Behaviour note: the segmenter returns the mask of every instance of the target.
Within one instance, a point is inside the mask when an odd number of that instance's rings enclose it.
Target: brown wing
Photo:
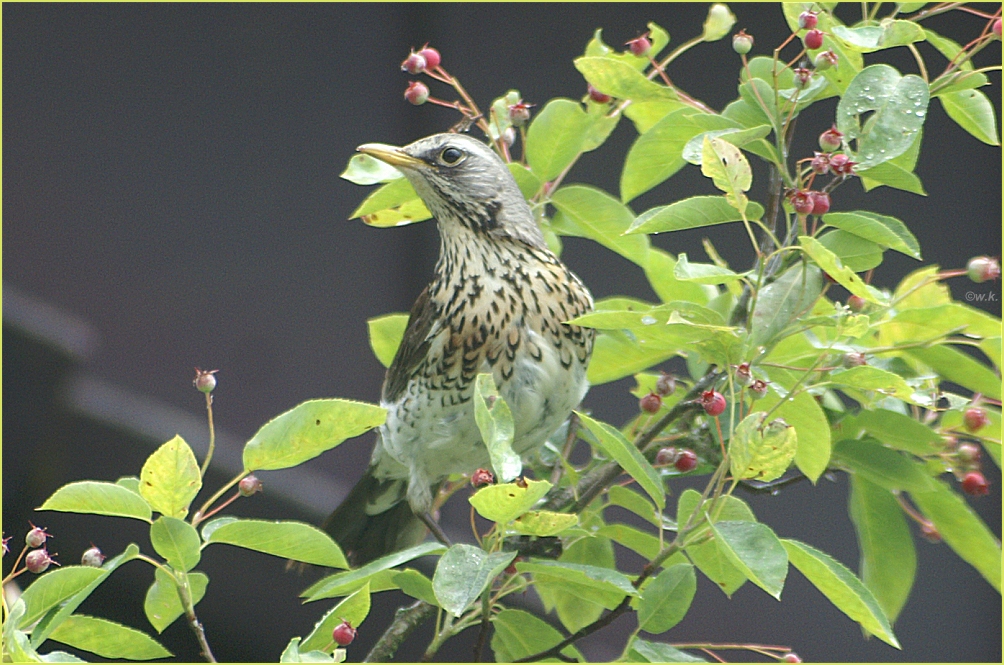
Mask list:
[[[426,359],[430,346],[429,336],[436,318],[435,309],[429,297],[429,289],[427,286],[418,297],[410,312],[407,326],[402,341],[386,374],[382,392],[383,400],[389,402],[396,401],[406,388],[409,380]]]

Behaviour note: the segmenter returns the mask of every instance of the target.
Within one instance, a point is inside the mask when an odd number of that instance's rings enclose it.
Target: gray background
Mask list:
[[[145,544],[143,529],[111,520],[29,512],[58,486],[71,480],[133,475],[153,446],[180,431],[202,457],[206,440],[201,396],[191,388],[192,365],[220,369],[215,411],[222,447],[210,486],[235,473],[240,444],[268,419],[308,398],[334,396],[376,401],[384,372],[368,348],[365,319],[390,311],[405,311],[429,278],[439,245],[432,223],[381,231],[345,219],[369,191],[337,178],[358,143],[405,143],[453,124],[456,115],[431,105],[414,108],[400,98],[409,78],[397,67],[410,48],[431,41],[482,108],[512,87],[530,102],[583,95],[584,85],[571,62],[599,26],[610,45],[622,44],[654,19],[680,43],[700,30],[707,5],[578,4],[96,5],[3,5],[4,531],[18,540],[27,518],[48,524],[64,561],[73,562],[91,541],[114,553],[131,540]],[[896,627],[903,652],[868,639],[792,570],[780,605],[748,583],[729,603],[702,578],[692,612],[663,640],[786,643],[810,660],[999,660],[1001,652],[1000,597],[946,548],[920,541],[918,584]],[[927,262],[960,268],[975,253],[1000,254],[1000,152],[962,132],[933,102],[918,170],[929,197],[882,189],[867,195],[853,182],[835,194],[833,209],[868,208],[904,219],[920,240]],[[294,595],[310,581],[284,572],[281,561],[228,548],[207,552],[201,567],[213,581],[199,611],[220,660],[275,660],[290,636],[305,634],[326,607],[300,606]],[[263,475],[268,493],[241,506],[241,513],[317,521],[362,471],[373,438],[361,437],[295,471]],[[846,477],[751,500],[759,517],[783,535],[808,541],[857,569],[856,544],[846,513]],[[726,40],[696,48],[674,64],[669,74],[693,95],[719,110],[734,97],[739,61]],[[599,297],[623,293],[654,300],[642,274],[624,260],[584,240],[567,239],[564,258]],[[140,605],[151,571],[133,562],[81,609],[148,630]],[[620,166],[635,133],[625,120],[604,147],[583,159],[568,178],[617,192]],[[701,258],[700,238],[710,236],[725,257],[741,268],[751,259],[744,231],[731,226],[655,237],[655,245]],[[738,25],[756,36],[754,55],[767,53],[787,35],[778,5],[737,4]],[[635,211],[713,189],[697,169],[689,168],[631,204]],[[585,403],[601,418],[620,423],[638,408],[626,381],[593,389]],[[834,115],[832,99],[802,116],[793,154],[807,155]],[[359,659],[402,597],[384,593],[348,656]],[[964,43],[983,28],[978,18],[955,13],[925,24]],[[585,651],[593,659],[616,658],[629,619],[586,641]],[[974,504],[999,535],[1000,473],[988,463],[991,495]],[[888,286],[919,264],[890,251],[874,282]],[[971,292],[997,297],[984,306],[1000,315],[999,283],[975,285],[962,278],[949,283],[956,298]],[[161,638],[182,658],[197,658],[188,630],[178,621]],[[472,634],[442,656],[467,661]],[[906,51],[889,54],[904,73],[916,70]],[[414,639],[401,659],[416,660],[426,641]],[[1000,75],[988,90],[1000,114]],[[984,65],[1000,59],[996,44],[979,58]],[[463,507],[445,515],[463,525]],[[433,94],[453,98],[433,83]]]

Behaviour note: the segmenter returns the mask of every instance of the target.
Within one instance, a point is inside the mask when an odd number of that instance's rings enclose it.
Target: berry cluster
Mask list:
[[[989,484],[981,470],[981,449],[979,445],[969,442],[965,442],[956,444],[953,439],[948,447],[949,462],[954,474],[961,484],[962,490],[967,494],[975,497],[987,495],[989,491]],[[975,434],[991,423],[988,413],[979,403],[979,396],[963,413],[962,424],[967,432]]]
[[[696,453],[692,450],[687,448],[679,449],[672,447],[664,447],[659,450],[656,456],[656,466],[667,466],[671,465],[675,467],[678,472],[685,473],[690,472],[696,468],[698,460]]]

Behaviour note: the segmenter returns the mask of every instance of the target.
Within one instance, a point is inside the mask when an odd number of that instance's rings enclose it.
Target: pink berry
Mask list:
[[[432,70],[439,66],[441,59],[441,55],[437,50],[426,46],[417,53],[425,59],[425,70]]]
[[[673,394],[676,389],[676,381],[674,375],[663,372],[657,381],[656,386],[656,392],[661,396],[668,396]]]
[[[757,378],[749,388],[752,399],[760,399],[766,396],[768,389],[767,382]]]
[[[238,483],[238,489],[241,496],[249,497],[256,493],[263,491],[263,484],[255,475],[251,474],[245,477]]]
[[[405,99],[410,103],[414,105],[420,105],[425,103],[429,97],[429,88],[421,82],[413,81],[409,83],[409,84],[404,94]]]
[[[810,164],[811,169],[818,175],[823,175],[830,171],[829,155],[824,152],[814,152],[814,156]]]
[[[785,663],[801,663],[802,659],[794,652],[789,652],[782,656],[781,661]]]
[[[343,620],[342,623],[335,627],[332,634],[332,637],[336,644],[343,647],[349,645],[353,641],[357,634],[357,630],[352,627],[348,622]]]
[[[662,405],[662,398],[656,393],[650,392],[639,400],[639,405],[642,411],[651,414],[657,413]]]
[[[50,564],[56,563],[49,555],[45,549],[35,549],[28,553],[25,558],[25,565],[28,570],[35,574],[39,574],[43,572],[48,568]]]
[[[713,416],[717,416],[724,412],[726,405],[726,401],[724,397],[721,393],[712,390],[703,393],[701,399],[701,404],[707,414]]]
[[[847,305],[853,312],[859,312],[863,310],[866,306],[866,302],[864,298],[856,295],[853,295],[848,298]]]
[[[666,466],[670,464],[674,464],[678,456],[678,450],[674,447],[664,447],[659,450],[656,456],[656,464],[660,466]]]
[[[84,552],[81,559],[81,563],[83,566],[94,567],[100,567],[105,559],[105,555],[101,552],[99,548],[93,546]]]
[[[998,279],[1001,275],[1001,270],[999,262],[993,258],[985,256],[979,256],[970,260],[967,265],[967,275],[975,284]]]
[[[749,363],[742,363],[737,367],[735,375],[736,382],[741,386],[745,387],[750,385],[753,383],[753,379]]]
[[[813,73],[810,69],[800,67],[793,70],[794,75],[793,82],[795,87],[801,90],[808,86],[811,81]]]
[[[813,206],[811,214],[816,215],[822,215],[828,212],[830,207],[830,199],[829,194],[822,192],[812,192]]]
[[[849,157],[845,154],[841,153],[832,155],[830,159],[830,165],[831,169],[835,174],[842,175],[849,175],[853,173],[856,163],[851,161]]]
[[[959,445],[956,453],[961,463],[967,466],[971,466],[978,470],[980,465],[981,457],[981,450],[979,446],[971,443],[964,443]]]
[[[804,36],[803,41],[805,48],[809,50],[815,50],[821,48],[823,44],[823,32],[817,29],[812,29]]]
[[[843,135],[834,125],[831,128],[823,132],[819,138],[819,145],[824,152],[830,153],[840,148],[842,144]]]
[[[196,375],[193,380],[193,384],[199,391],[207,394],[213,391],[217,382],[217,381],[214,375],[220,370],[212,370],[204,371],[197,367],[195,369]]]
[[[653,46],[648,38],[648,32],[642,35],[625,43],[631,53],[636,56],[647,56]]]
[[[962,488],[965,493],[971,496],[980,496],[987,495],[989,491],[989,485],[981,472],[975,471],[966,474],[962,482]]]
[[[478,468],[471,477],[471,484],[475,487],[480,487],[485,485],[494,484],[494,476],[491,471],[483,468]]]
[[[1002,18],[997,18],[994,22],[992,26],[992,31],[995,36],[1000,39],[1002,35]]]
[[[983,408],[973,406],[966,409],[963,414],[963,422],[965,427],[969,432],[974,433],[978,431],[990,423],[987,413]]]
[[[815,29],[818,23],[818,18],[816,13],[811,11],[804,11],[799,15],[798,22],[800,28],[810,30]]]
[[[608,103],[612,100],[611,96],[605,94],[600,92],[590,84],[587,87],[588,96],[595,102],[602,104]]]
[[[425,71],[427,64],[426,59],[418,53],[412,52],[401,64],[401,69],[413,75],[419,74]]]
[[[697,455],[691,450],[685,449],[680,451],[674,463],[675,468],[681,473],[685,473],[693,470],[697,465]]]
[[[837,54],[831,50],[827,50],[817,54],[813,60],[813,63],[817,71],[825,71],[837,65],[839,61]]]
[[[526,124],[530,117],[530,108],[534,105],[528,104],[521,100],[513,105],[508,106],[509,119],[512,125],[516,127],[520,127]]]
[[[741,55],[744,55],[750,52],[754,44],[754,38],[743,30],[740,30],[740,32],[733,36],[732,46],[735,52]]]
[[[796,212],[802,215],[811,214],[814,206],[814,201],[811,192],[807,190],[800,190],[791,195],[791,202]]]
[[[26,534],[25,539],[26,544],[30,547],[33,548],[41,547],[46,541],[49,536],[44,528],[32,525],[32,529]]]

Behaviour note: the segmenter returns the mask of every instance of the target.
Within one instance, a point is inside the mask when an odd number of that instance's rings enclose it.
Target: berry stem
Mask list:
[[[234,495],[218,506],[212,510],[202,515],[201,516],[200,521],[207,519],[214,515],[218,513],[232,503],[241,496],[240,491],[236,491]]]
[[[0,586],[7,585],[5,584],[22,573],[27,569],[23,569],[17,572],[17,568],[24,556],[30,548],[26,543],[14,563],[11,569],[12,572],[2,580],[2,584]]]
[[[214,453],[215,445],[215,434],[212,404],[213,401],[211,393],[205,393],[209,433],[209,443],[206,457],[202,465],[200,472],[204,478]]]
[[[208,499],[195,514],[192,519],[192,527],[196,526],[205,519],[206,512],[212,505],[217,500],[231,488],[251,472],[245,468]]]

